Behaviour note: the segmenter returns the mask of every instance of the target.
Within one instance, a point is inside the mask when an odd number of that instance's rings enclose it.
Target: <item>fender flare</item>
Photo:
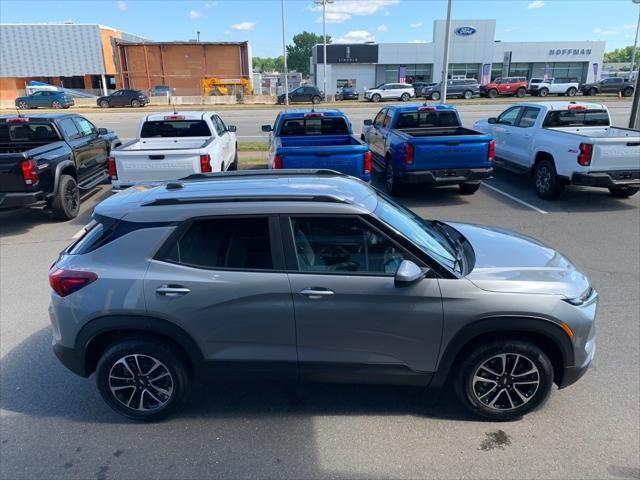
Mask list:
[[[460,329],[448,343],[438,363],[438,367],[430,386],[439,387],[444,385],[458,355],[471,341],[481,335],[490,333],[503,334],[532,334],[543,337],[553,343],[560,352],[562,362],[564,367],[574,366],[574,350],[571,341],[559,325],[552,321],[544,318],[533,317],[505,316],[487,318],[471,323]]]
[[[55,169],[54,176],[54,181],[52,193],[55,195],[56,191],[57,192],[62,170],[69,166],[73,168],[77,175],[76,167],[74,162],[70,159],[66,159],[57,164]]]

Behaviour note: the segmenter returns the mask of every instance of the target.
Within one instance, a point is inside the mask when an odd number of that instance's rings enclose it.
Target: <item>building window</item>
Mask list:
[[[477,63],[461,63],[459,64],[449,64],[448,79],[477,79],[481,78],[481,64]]]
[[[491,69],[490,80],[493,81],[498,78],[502,77],[502,70],[503,64],[501,63],[493,63]]]
[[[385,65],[385,83],[396,83],[401,82],[405,83],[422,82],[431,82],[432,80],[433,64],[411,64],[407,65]]]
[[[580,83],[584,83],[586,80],[586,76],[588,68],[588,62],[550,62],[548,70],[549,74],[547,75],[550,77],[569,78],[576,78]]]
[[[337,82],[337,88],[350,87],[356,88],[356,79],[338,79]]]
[[[509,69],[508,76],[513,77],[511,76],[524,77],[529,80],[531,74],[531,64],[527,63],[512,63]]]

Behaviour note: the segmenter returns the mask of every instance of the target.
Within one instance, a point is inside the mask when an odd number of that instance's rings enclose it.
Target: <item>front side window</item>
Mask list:
[[[380,127],[382,126],[386,113],[386,111],[388,110],[384,109],[377,114],[374,120],[374,125]]]
[[[77,118],[76,121],[83,136],[90,136],[96,133],[97,133],[97,131],[95,127],[92,123],[87,120],[83,118]]]
[[[389,112],[387,112],[383,122],[383,127],[386,128],[390,128],[391,122],[391,113]]]
[[[498,117],[498,123],[505,125],[515,125],[518,117],[522,109],[521,107],[516,107],[510,109],[506,111]]]
[[[221,218],[196,220],[189,227],[160,259],[188,266],[211,269],[235,269],[268,270],[273,268],[268,217],[250,218]]]
[[[356,217],[312,217],[291,219],[299,271],[314,272],[342,273],[351,272],[367,274],[393,275],[400,264],[406,257],[403,251],[385,236]]]

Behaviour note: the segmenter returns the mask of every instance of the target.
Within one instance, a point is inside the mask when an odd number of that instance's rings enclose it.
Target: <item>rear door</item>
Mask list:
[[[143,283],[148,316],[168,319],[186,331],[196,342],[209,367],[232,367],[237,374],[261,371],[263,375],[272,373],[295,377],[297,373],[297,360],[294,315],[290,286],[284,265],[278,217],[258,216],[225,216],[194,219],[179,227],[151,261]]]
[[[535,125],[541,114],[541,109],[537,107],[525,107],[522,112],[517,122],[515,128],[511,128],[510,134],[508,136],[509,149],[511,157],[510,158],[513,162],[526,167],[530,166],[532,155],[532,148],[534,129]]]

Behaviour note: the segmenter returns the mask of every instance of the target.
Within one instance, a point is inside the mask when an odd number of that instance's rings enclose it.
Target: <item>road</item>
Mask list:
[[[43,211],[0,212],[0,478],[13,480],[41,478],[69,479],[236,478],[284,478],[295,479],[340,478],[365,479],[373,478],[630,479],[640,477],[640,380],[638,370],[640,362],[640,194],[628,200],[613,199],[604,191],[586,188],[569,188],[558,202],[545,202],[535,197],[527,180],[501,171],[472,197],[459,196],[457,188],[417,191],[401,199],[422,216],[496,225],[534,236],[567,254],[591,279],[601,296],[598,324],[598,350],[594,366],[575,386],[553,393],[546,406],[519,421],[507,423],[486,422],[467,415],[449,392],[428,392],[415,388],[360,386],[275,384],[210,385],[200,387],[179,414],[159,424],[131,423],[111,411],[102,401],[92,381],[76,377],[59,364],[51,350],[47,310],[49,293],[47,269],[89,217],[95,204],[110,194],[104,185],[84,198],[80,217],[68,223],[56,223]],[[258,122],[241,113],[232,113],[240,127]],[[467,124],[472,114],[494,114],[486,109],[464,115]],[[363,117],[374,109],[364,109],[357,114]]]
[[[244,109],[240,108],[231,109],[227,108],[219,113],[227,124],[236,125],[238,129],[237,136],[240,141],[257,142],[267,139],[267,134],[261,133],[260,126],[264,124],[272,124],[281,108]],[[137,133],[137,128],[142,117],[152,111],[141,109],[112,109],[104,111],[96,110],[83,114],[98,126],[115,130],[122,139],[134,138]],[[474,122],[482,118],[496,116],[507,108],[508,104],[503,103],[487,104],[474,104],[465,105],[456,105],[462,116],[465,126],[472,127]],[[364,104],[355,106],[351,105],[342,108],[348,115],[357,133],[361,132],[362,122],[366,119],[373,118],[375,113],[386,104]],[[607,105],[610,109],[614,124],[620,126],[628,126],[631,102],[598,100]]]

